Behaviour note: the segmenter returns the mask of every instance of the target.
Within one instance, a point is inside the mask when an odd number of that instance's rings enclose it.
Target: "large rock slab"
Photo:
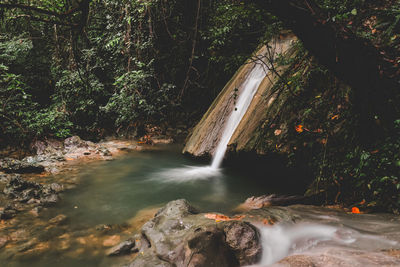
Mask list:
[[[140,236],[140,243],[143,245],[137,250],[141,251],[129,267],[148,266],[209,266],[228,267],[239,266],[256,263],[260,259],[262,251],[259,232],[252,224],[243,221],[235,220],[218,221],[198,212],[184,200],[177,200],[169,203],[163,208],[158,211],[154,218],[145,224],[142,228]]]
[[[276,62],[276,58],[283,54],[290,58],[292,53],[291,48],[295,37],[291,35],[273,39],[267,46],[261,47],[248,62],[241,67],[227,84],[212,104],[201,120],[191,132],[188,137],[183,152],[196,156],[208,156],[213,154],[219,142],[223,131],[231,113],[235,107],[236,96],[242,92],[244,88],[242,84],[255,65],[256,64],[266,64],[266,68],[270,68],[268,60],[268,57],[272,56]],[[259,87],[245,115],[232,136],[228,146],[237,151],[248,150],[255,150],[255,146],[254,141],[257,136],[258,130],[264,123],[267,119],[268,109],[276,98],[276,93],[272,92],[275,83],[280,77],[276,74],[285,72],[286,66],[274,67],[277,72],[271,71],[268,72]]]

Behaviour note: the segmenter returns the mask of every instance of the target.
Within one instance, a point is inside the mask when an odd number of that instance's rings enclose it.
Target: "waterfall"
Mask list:
[[[266,75],[266,71],[263,64],[258,64],[256,63],[240,87],[241,87],[242,91],[237,100],[235,107],[231,113],[223,132],[220,140],[214,154],[211,165],[212,169],[218,169],[222,163],[224,157],[227,149],[227,146],[231,138],[242,119],[250,105],[255,94],[263,79]]]
[[[210,165],[204,166],[185,166],[177,168],[167,169],[152,174],[152,178],[161,180],[165,182],[185,182],[210,178],[221,177],[222,171],[220,168],[227,149],[229,142],[249,107],[261,83],[266,76],[267,72],[265,65],[261,62],[257,63],[246,63],[253,65],[248,67],[251,68],[244,76],[243,81],[238,87],[239,95],[236,102],[225,123],[222,121],[220,122],[224,124],[221,137],[217,145]]]

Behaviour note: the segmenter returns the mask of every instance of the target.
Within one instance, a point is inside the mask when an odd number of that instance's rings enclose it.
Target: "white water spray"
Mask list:
[[[394,246],[398,246],[398,242],[384,238],[386,237],[377,235],[363,234],[355,230],[346,227],[340,224],[336,226],[304,222],[296,224],[279,224],[272,226],[262,226],[259,228],[261,236],[261,240],[263,249],[262,259],[258,264],[252,266],[269,266],[283,259],[288,256],[295,254],[299,254],[312,253],[312,250],[316,248],[318,244],[323,243],[321,249],[341,248],[367,250],[368,247],[377,248],[384,248],[388,249]]]
[[[227,122],[218,145],[215,151],[211,165],[211,168],[215,169],[219,168],[222,162],[227,149],[227,146],[231,138],[242,119],[249,107],[255,94],[257,91],[262,81],[266,75],[266,71],[263,64],[255,64],[252,70],[247,76],[245,80],[241,85],[242,89],[242,92],[238,98],[237,103],[234,109],[231,113],[229,118]]]
[[[207,166],[186,166],[178,168],[168,169],[154,174],[152,176],[165,181],[184,182],[195,180],[212,178],[215,177],[220,177],[222,174],[220,167],[227,149],[227,146],[231,138],[246,112],[251,104],[252,100],[267,72],[264,64],[258,63],[260,64],[255,63],[253,67],[246,77],[244,81],[240,86],[239,91],[241,92],[224,128],[221,138],[216,148],[211,165]]]

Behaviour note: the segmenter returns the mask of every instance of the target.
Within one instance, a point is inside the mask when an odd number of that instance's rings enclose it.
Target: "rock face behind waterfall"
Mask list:
[[[275,60],[280,54],[290,58],[292,44],[295,39],[293,36],[286,36],[275,39],[268,44],[268,48],[264,46],[256,52],[254,57],[244,64],[227,84],[212,104],[206,113],[187,138],[186,145],[183,152],[196,156],[208,156],[213,154],[219,141],[230,114],[234,111],[236,98],[235,95],[240,95],[243,90],[241,85],[252,70],[255,64],[265,64],[269,68],[268,58],[271,53]],[[272,91],[274,84],[278,79],[278,75],[273,71],[269,71],[258,88],[253,100],[243,118],[233,134],[228,146],[234,144],[236,151],[247,150],[255,150],[254,140],[256,139],[257,131],[266,120],[266,111],[275,99],[275,95]],[[277,73],[283,73],[287,67],[284,66],[275,66]]]

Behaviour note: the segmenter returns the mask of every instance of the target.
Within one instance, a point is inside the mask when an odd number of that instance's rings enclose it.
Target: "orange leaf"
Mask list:
[[[355,207],[352,208],[352,213],[355,214],[360,214],[360,212],[359,208]]]
[[[244,218],[245,217],[244,215],[238,216],[234,216],[236,217],[231,218],[227,216],[219,214],[208,213],[204,215],[204,216],[209,219],[213,219],[217,222],[225,221],[240,220]]]
[[[270,224],[269,220],[265,219],[263,219],[262,223],[265,225],[270,225]]]
[[[304,131],[303,126],[304,125],[297,125],[296,127],[295,125],[295,129],[298,133],[302,133]]]
[[[340,118],[339,117],[339,115],[335,115],[330,119],[333,120]]]

